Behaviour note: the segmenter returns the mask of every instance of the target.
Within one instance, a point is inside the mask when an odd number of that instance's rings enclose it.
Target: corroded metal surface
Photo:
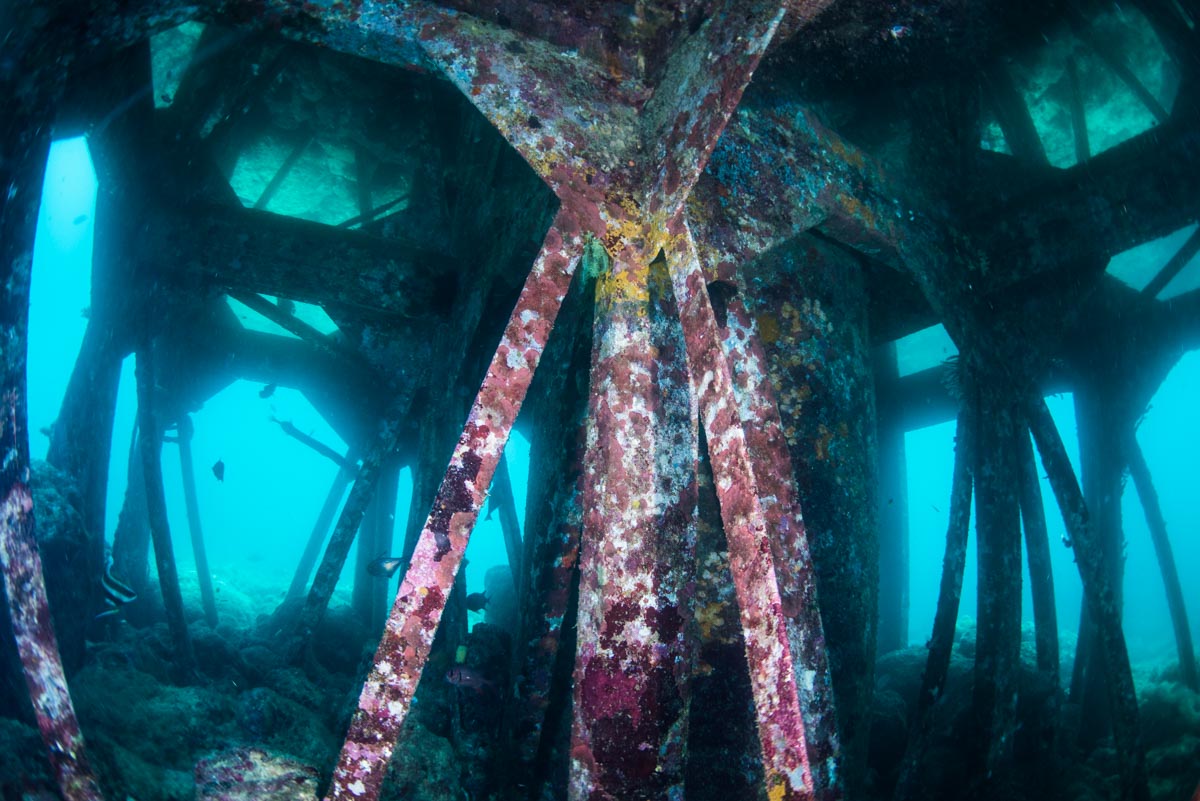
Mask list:
[[[798,495],[793,480],[793,464],[770,377],[756,318],[742,300],[748,288],[732,261],[725,261],[719,273],[712,262],[703,263],[705,251],[697,244],[697,251],[709,283],[719,281],[715,289],[721,296],[713,301],[724,311],[724,325],[717,319],[727,362],[733,367],[733,388],[768,531],[799,686],[810,766],[817,794],[839,792],[836,778],[839,747],[832,686],[811,555]]]
[[[772,548],[734,392],[732,375],[724,351],[694,243],[686,226],[679,225],[670,253],[671,275],[688,344],[688,358],[708,441],[708,451],[729,546],[730,565],[739,604],[748,665],[752,665],[751,677],[769,797],[777,799],[812,798],[814,791],[786,617],[775,572]],[[805,690],[811,690],[814,675],[807,675]]]
[[[327,796],[328,801],[376,797],[411,702],[465,549],[496,466],[548,338],[582,251],[582,237],[568,216],[560,212],[547,235],[473,405],[395,601],[339,758]]]

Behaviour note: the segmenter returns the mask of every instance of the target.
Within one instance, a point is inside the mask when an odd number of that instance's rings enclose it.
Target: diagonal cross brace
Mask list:
[[[773,550],[735,394],[732,374],[725,355],[694,242],[685,222],[677,219],[668,258],[672,281],[688,346],[688,359],[708,442],[709,456],[729,547],[730,565],[739,605],[747,662],[751,667],[751,681],[769,798],[791,801],[813,798],[814,790],[787,621],[774,564]],[[808,691],[815,676],[807,675]]]
[[[393,606],[339,757],[325,801],[347,801],[376,798],[411,702],[458,569],[487,490],[582,253],[582,233],[572,218],[560,212],[547,234],[475,400]]]

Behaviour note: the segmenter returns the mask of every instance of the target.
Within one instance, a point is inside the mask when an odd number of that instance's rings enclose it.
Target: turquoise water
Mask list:
[[[197,480],[197,491],[209,562],[216,582],[262,590],[275,586],[285,590],[337,470],[333,462],[284,434],[271,418],[292,422],[298,429],[344,454],[348,447],[299,391],[281,386],[266,400],[258,396],[264,385],[238,379],[211,397],[193,417],[196,433],[192,444]],[[50,439],[40,431],[53,425],[86,327],[85,311],[90,304],[91,259],[96,179],[84,138],[55,141],[48,160],[38,225],[31,296],[28,373],[31,457],[44,460]],[[135,356],[128,357],[123,365],[113,434],[105,532],[110,545],[125,494],[129,449],[136,415]],[[487,570],[508,563],[498,517],[485,505],[468,550],[466,572],[469,592],[483,591]],[[177,448],[167,442],[162,457],[169,521],[181,575],[194,568]],[[518,429],[506,449],[519,521],[524,526],[529,444]],[[401,470],[394,521],[394,552],[400,552],[412,494],[411,467]],[[338,590],[347,593],[356,564],[356,545],[346,560]],[[292,336],[253,312],[252,326],[284,336]],[[219,460],[225,463],[225,481],[217,481],[209,468]],[[279,599],[273,595],[262,599],[267,612]],[[394,595],[400,575],[390,581],[390,593]]]

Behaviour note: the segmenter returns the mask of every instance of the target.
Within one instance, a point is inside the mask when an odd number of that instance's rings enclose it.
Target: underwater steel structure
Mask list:
[[[979,774],[1002,776],[1012,767],[1020,646],[1021,514],[1041,505],[1030,495],[1031,431],[1072,534],[1093,634],[1091,674],[1107,697],[1126,799],[1148,797],[1136,702],[1120,615],[1116,551],[1093,520],[1038,391],[1050,363],[1043,336],[987,309],[1024,280],[1093,274],[1097,260],[1189,222],[1200,214],[1200,143],[1191,66],[1180,91],[1191,99],[1162,120],[1154,153],[1130,143],[1051,178],[1044,192],[993,207],[963,235],[934,185],[901,188],[876,162],[823,125],[813,109],[794,99],[740,105],[763,58],[797,40],[840,0],[732,0],[642,4],[635,19],[621,3],[220,1],[57,2],[11,11],[0,84],[12,110],[2,125],[4,195],[0,200],[0,323],[4,328],[2,560],[10,614],[39,725],[65,799],[99,799],[56,651],[32,530],[24,369],[29,270],[43,164],[62,109],[88,117],[64,97],[70,65],[140,44],[153,32],[196,18],[255,35],[267,33],[445,79],[463,95],[552,191],[558,205],[491,354],[447,464],[425,465],[431,498],[334,770],[326,800],[376,799],[440,625],[449,612],[467,543],[527,394],[548,371],[566,370],[570,357],[545,358],[560,327],[586,330],[570,300],[594,291],[587,402],[574,410],[542,392],[538,411],[551,412],[558,481],[543,488],[547,506],[522,553],[516,752],[535,771],[570,595],[577,593],[568,787],[570,799],[673,798],[682,792],[690,686],[697,662],[694,607],[700,462],[711,467],[750,682],[766,797],[774,801],[858,797],[864,780],[875,639],[880,544],[873,531],[873,436],[845,424],[870,373],[853,308],[866,306],[866,289],[850,277],[867,261],[916,287],[930,319],[943,321],[959,348],[959,438],[942,598],[897,799],[919,794],[914,772],[948,666],[962,578],[972,486],[978,509],[981,591],[974,699],[981,735]],[[182,274],[252,296],[260,290],[421,320],[435,303],[442,256],[319,231],[318,226],[221,207],[198,220],[176,209],[152,210],[141,248],[179,248]],[[353,474],[353,486],[299,615],[281,636],[284,651],[297,659],[320,621],[384,463],[400,442],[403,421],[428,397],[406,386],[366,412],[363,464],[341,473],[312,541],[328,530],[337,496]],[[192,659],[166,527],[151,358],[158,318],[137,336],[142,433],[141,445],[155,555],[180,669],[190,673]],[[846,497],[832,501],[846,530],[812,540],[799,504],[805,475],[840,469]],[[817,272],[797,280],[799,294],[837,290],[828,308],[783,297],[755,260],[793,251]],[[1036,587],[1039,667],[1058,673],[1045,585]],[[1164,336],[1195,336],[1196,293],[1164,308]],[[71,471],[103,507],[107,445]],[[1016,156],[1041,163],[1019,108],[1001,118]],[[333,370],[345,362],[359,381],[364,361],[302,331]],[[796,421],[820,381],[827,390],[832,424]],[[1045,525],[1026,524],[1032,573],[1043,574]],[[485,317],[481,289],[454,305],[468,331]],[[1167,34],[1194,45],[1194,37],[1166,5],[1151,4]],[[155,276],[147,271],[126,277],[148,317]],[[88,121],[99,140],[132,123],[117,113]],[[290,595],[301,596],[317,554],[310,548]],[[110,106],[139,104],[137,86]],[[86,428],[64,410],[63,432]],[[1139,492],[1149,476],[1134,453]],[[1011,269],[980,268],[1001,255]]]

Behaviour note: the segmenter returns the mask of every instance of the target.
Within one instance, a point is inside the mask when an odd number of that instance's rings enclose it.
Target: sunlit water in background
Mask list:
[[[337,469],[333,463],[282,433],[271,417],[293,422],[298,428],[343,453],[347,446],[299,392],[281,386],[269,399],[259,398],[260,385],[238,380],[208,400],[194,418],[199,501],[211,568],[218,586],[227,581],[255,592],[274,586],[274,595],[260,599],[268,612],[284,592]],[[29,411],[33,458],[44,458],[49,440],[42,432],[55,418],[86,326],[96,181],[84,139],[54,142],[46,172],[42,211],[39,217],[30,310]],[[1200,352],[1192,351],[1179,362],[1156,395],[1138,433],[1158,490],[1184,586],[1194,638],[1200,642],[1200,594],[1187,576],[1200,561],[1200,514],[1197,510],[1194,459],[1200,451],[1200,418],[1195,413],[1195,399],[1200,396]],[[910,551],[910,644],[924,643],[932,629],[945,543],[954,448],[954,421],[907,432]],[[1136,662],[1172,659],[1174,640],[1158,565],[1136,492],[1127,480],[1122,511],[1126,542],[1125,616],[1131,655]],[[1042,491],[1050,537],[1059,628],[1073,639],[1082,593],[1071,550],[1063,545],[1063,522],[1043,473]],[[113,440],[106,532],[110,542],[124,495],[127,462],[136,409],[132,356],[122,371]],[[487,569],[507,562],[498,518],[484,508],[467,553],[468,592],[482,591]],[[193,568],[176,448],[166,443],[163,456],[168,512],[181,573]],[[528,442],[516,431],[507,451],[522,528],[528,461]],[[1077,471],[1078,452],[1072,396],[1063,393],[1047,399]],[[395,512],[394,553],[400,551],[411,499],[412,471],[403,469]],[[975,617],[975,540],[971,535],[959,619]],[[225,482],[217,482],[206,467],[221,459],[226,464]],[[348,592],[347,573],[357,565],[353,551],[346,562],[338,593]],[[1033,620],[1026,574],[1024,614],[1027,624]],[[1162,257],[1154,252],[1138,254],[1149,263],[1160,264]],[[399,576],[390,583],[393,596]]]
[[[272,418],[293,423],[298,430],[344,454],[348,446],[299,391],[279,386],[269,398],[260,398],[261,384],[238,379],[214,395],[192,416],[196,430],[192,445],[201,520],[214,584],[254,595],[260,614],[272,611],[284,594],[338,469],[330,460],[283,433]],[[47,165],[38,225],[31,290],[28,373],[31,458],[45,459],[49,443],[48,431],[58,413],[86,327],[90,295],[93,219],[97,182],[84,138],[55,141]],[[123,364],[114,426],[106,511],[106,537],[111,545],[125,493],[128,462],[136,415],[135,357],[129,356]],[[177,445],[163,444],[162,460],[167,509],[176,558],[185,588],[194,569]],[[468,592],[483,591],[487,570],[508,563],[499,518],[485,505],[468,548],[466,568]],[[515,430],[506,450],[520,525],[524,524],[529,445],[522,433]],[[412,470],[405,466],[400,475],[393,529],[393,555],[401,553],[412,493]],[[346,601],[357,564],[356,544],[346,560],[337,592]],[[209,468],[219,460],[225,464],[224,481],[218,481]],[[401,575],[391,579],[389,597],[394,597]]]

